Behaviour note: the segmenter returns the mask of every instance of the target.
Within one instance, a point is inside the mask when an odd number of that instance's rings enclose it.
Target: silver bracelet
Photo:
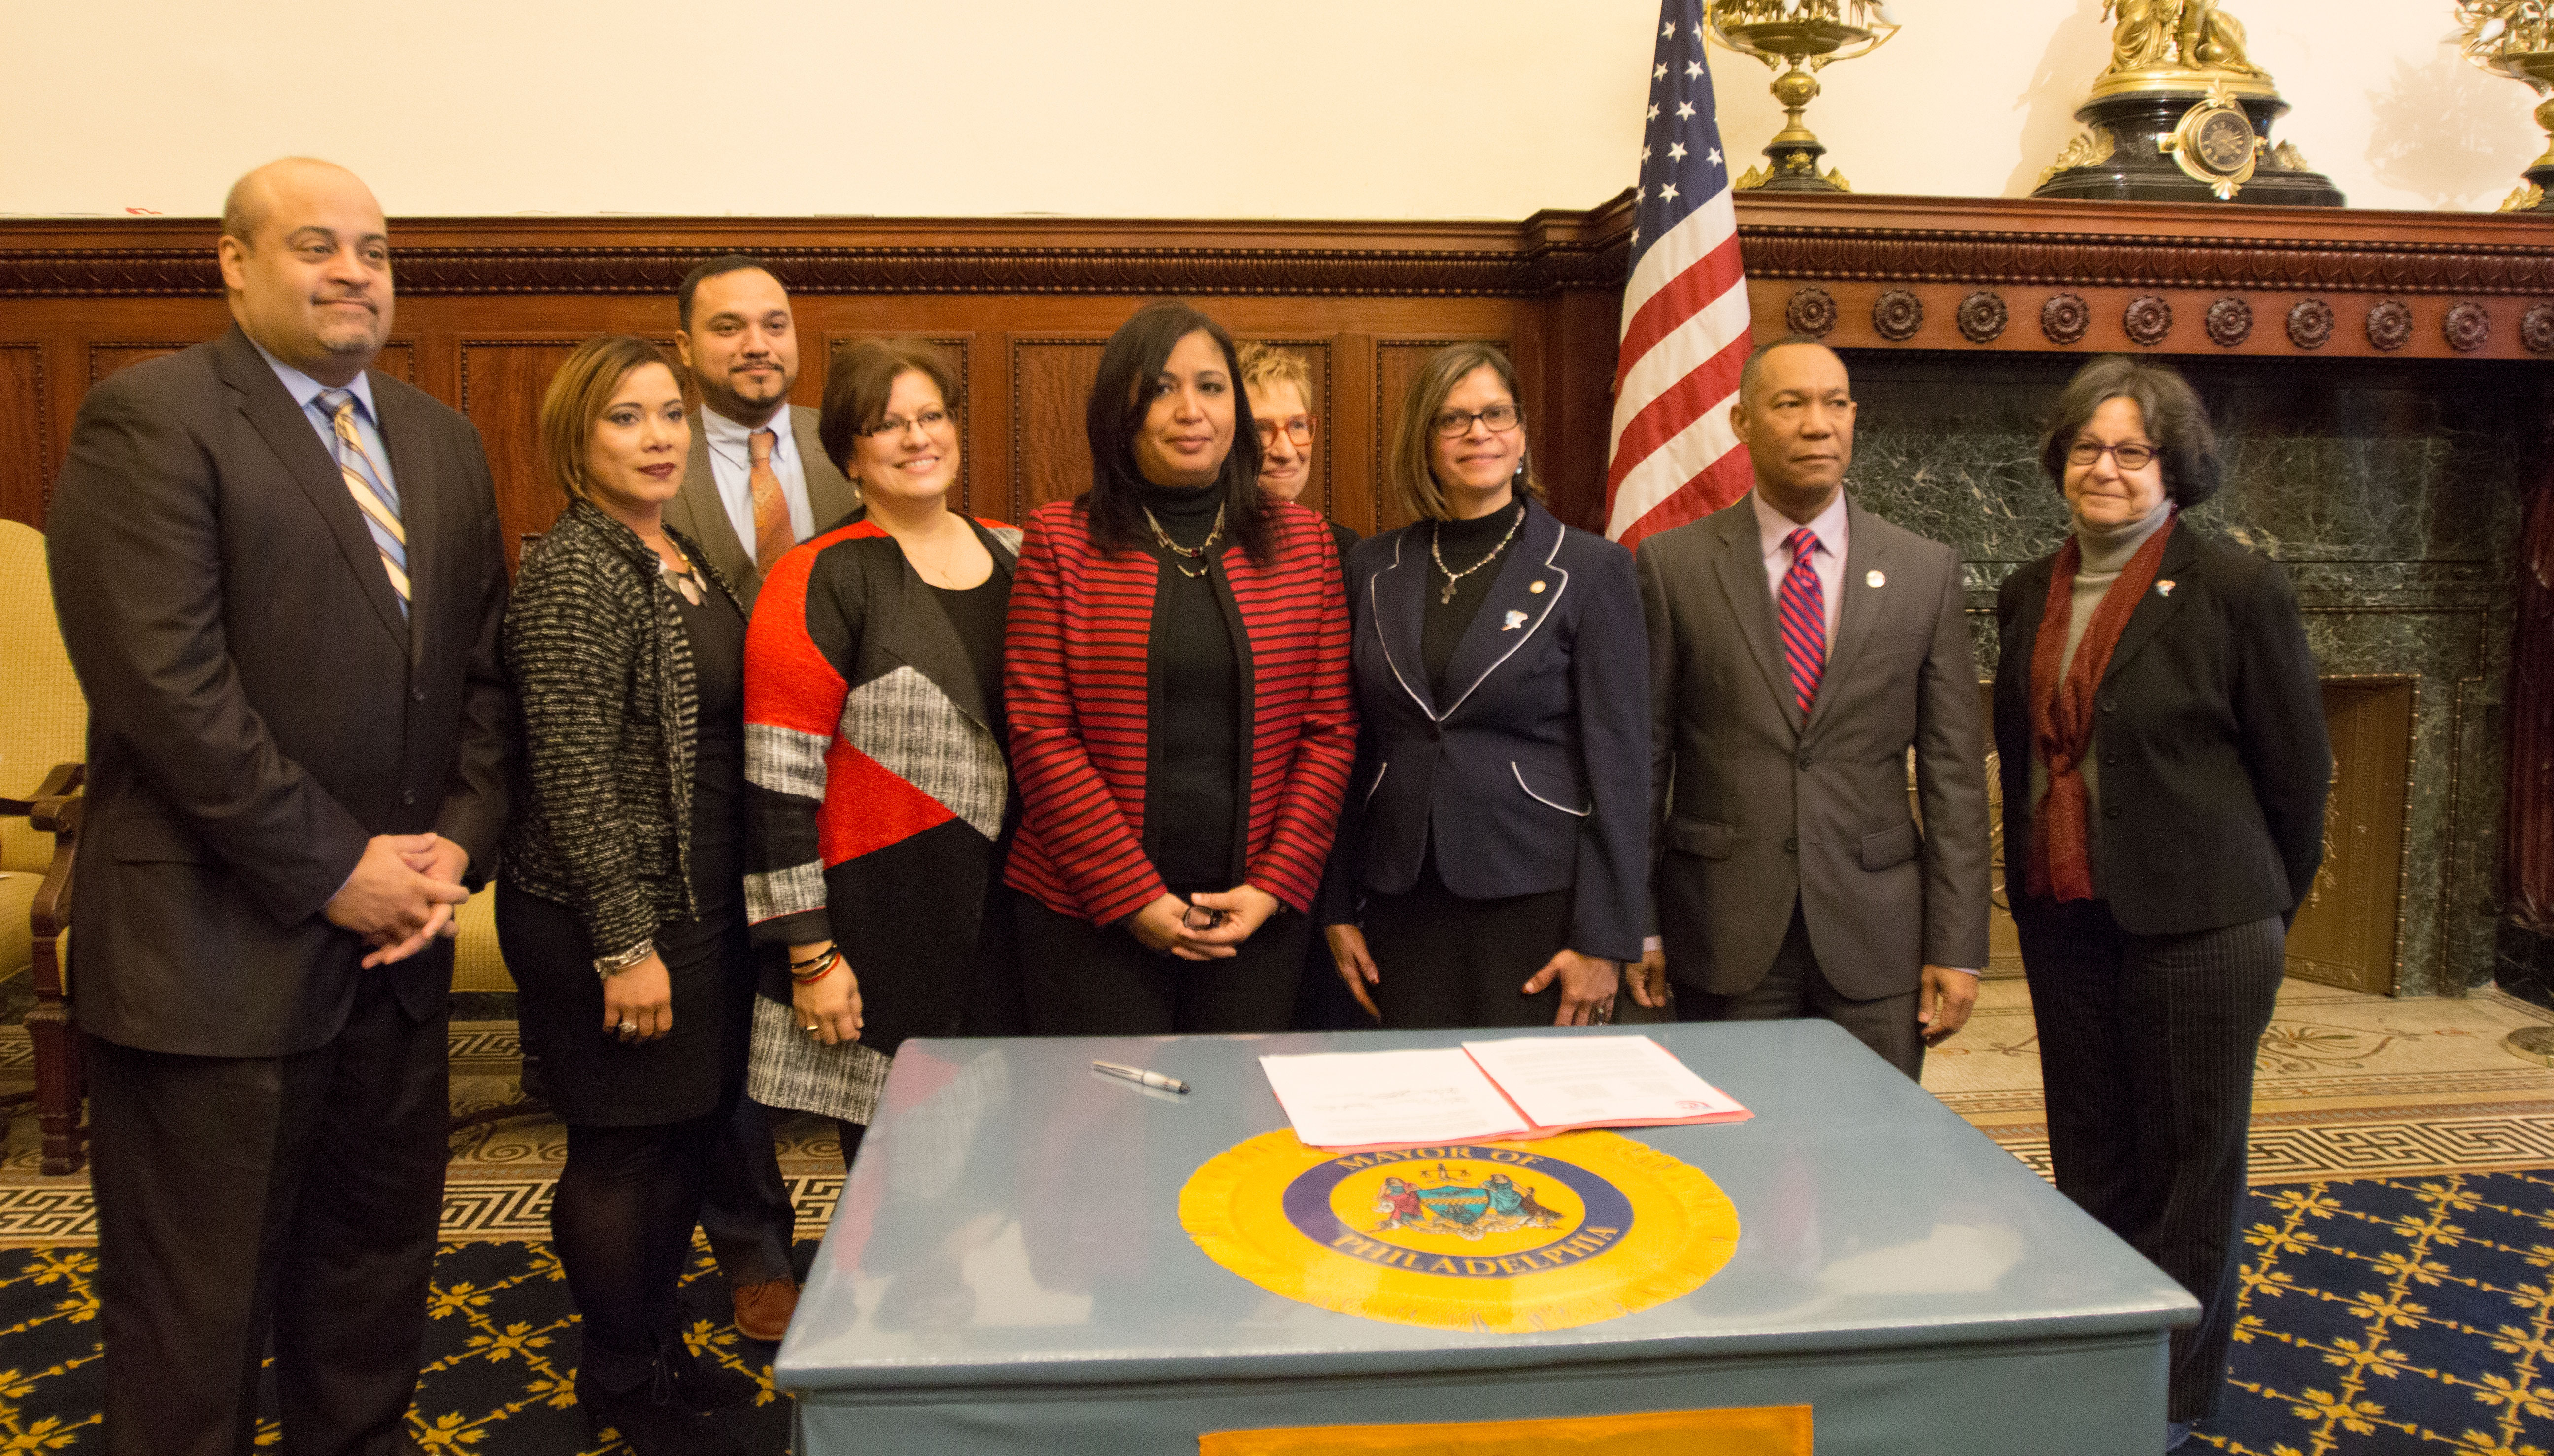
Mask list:
[[[598,976],[607,979],[643,961],[656,953],[651,940],[643,940],[632,949],[615,955],[596,957],[593,963]]]

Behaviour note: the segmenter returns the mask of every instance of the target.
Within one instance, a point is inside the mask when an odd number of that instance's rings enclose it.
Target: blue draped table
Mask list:
[[[1689,1295],[1578,1328],[1524,1334],[1457,1333],[1339,1314],[1267,1292],[1210,1261],[1181,1229],[1178,1196],[1198,1166],[1240,1141],[1287,1125],[1255,1060],[1265,1053],[1451,1046],[1482,1033],[1368,1033],[1220,1038],[914,1041],[901,1051],[775,1365],[775,1381],[795,1397],[799,1452],[1195,1454],[1201,1432],[1265,1427],[1488,1419],[1807,1403],[1821,1456],[1958,1452],[1965,1456],[2145,1456],[2158,1449],[2164,1417],[2165,1332],[2198,1316],[2185,1291],[1980,1134],[1833,1026],[1804,1022],[1640,1027],[1756,1114],[1746,1123],[1626,1130],[1709,1175],[1736,1206],[1743,1230],[1730,1264]],[[1092,1071],[1095,1059],[1150,1067],[1188,1080],[1190,1095],[1154,1091]]]

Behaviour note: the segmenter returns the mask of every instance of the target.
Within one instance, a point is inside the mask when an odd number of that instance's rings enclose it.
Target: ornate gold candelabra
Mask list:
[[[2524,82],[2541,97],[2554,90],[2554,0],[2458,0],[2459,19],[2464,31],[2462,50],[2466,56],[2482,69]],[[2554,96],[2537,106],[2534,118],[2548,134],[2548,149],[2523,173],[2525,179],[2501,205],[2501,211],[2554,211],[2554,200],[2547,195],[2554,187]]]
[[[1752,168],[1734,184],[1739,188],[1815,191],[1851,191],[1851,186],[1838,170],[1819,171],[1818,159],[1826,150],[1801,119],[1804,109],[1822,88],[1815,73],[1834,61],[1859,57],[1884,44],[1901,29],[1880,0],[1709,0],[1704,27],[1710,38],[1728,49],[1758,58],[1777,73],[1770,89],[1787,114],[1787,124],[1763,151],[1770,164]]]

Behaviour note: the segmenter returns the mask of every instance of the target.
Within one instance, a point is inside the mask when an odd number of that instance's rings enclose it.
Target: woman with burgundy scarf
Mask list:
[[[2069,504],[2073,531],[2057,553],[2020,568],[2000,588],[1995,728],[2002,772],[2007,883],[2034,1008],[2057,1187],[2177,1280],[2203,1304],[2200,1324],[2171,1335],[2167,1450],[2219,1405],[2234,1314],[2253,1066],[2281,976],[2284,936],[2319,867],[2331,761],[2316,673],[2292,591],[2278,566],[2179,518],[2218,490],[2222,470],[2207,413],[2191,387],[2168,368],[2110,356],[2080,370],[2059,399],[2040,459]]]

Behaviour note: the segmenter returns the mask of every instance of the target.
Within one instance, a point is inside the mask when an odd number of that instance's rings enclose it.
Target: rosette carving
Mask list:
[[[2481,347],[2489,340],[2491,329],[2489,312],[2479,303],[2469,301],[2456,304],[2447,310],[2442,323],[2443,335],[2450,346],[2460,352],[2470,352]]]
[[[1923,324],[1923,308],[1920,300],[1912,292],[1902,289],[1891,289],[1881,294],[1874,304],[1872,316],[1874,329],[1885,338],[1895,342],[1902,342],[1915,336]]]
[[[2335,326],[2335,313],[2329,304],[2319,298],[2308,298],[2298,302],[2289,310],[2286,326],[2290,341],[2299,348],[2309,350],[2319,349],[2331,339]]]
[[[2554,303],[2540,301],[2531,305],[2521,318],[2518,332],[2521,345],[2532,353],[2546,353],[2554,350]]]
[[[2232,348],[2246,342],[2254,326],[2254,312],[2248,301],[2235,295],[2216,299],[2205,312],[2204,325],[2211,340],[2222,347]]]
[[[2371,344],[2380,350],[2388,351],[2398,349],[2410,340],[2413,322],[2411,308],[2399,300],[2387,299],[2371,306],[2367,317],[2366,330]]]
[[[1805,284],[1795,292],[1786,308],[1786,322],[1791,332],[1812,338],[1823,338],[1834,328],[1839,312],[1832,296],[1825,288]]]
[[[1990,290],[1981,289],[1969,293],[1960,304],[1956,314],[1956,323],[1962,335],[1973,343],[1984,344],[1994,341],[2006,330],[2009,316],[2007,305],[1998,294]]]
[[[2146,346],[2159,344],[2170,332],[2173,320],[2169,304],[2160,295],[2141,295],[2127,306],[2123,320],[2125,332],[2133,342]]]
[[[2048,297],[2040,311],[2040,324],[2044,336],[2052,343],[2067,347],[2080,342],[2089,330],[2090,309],[2082,297],[2073,293],[2060,293]]]

